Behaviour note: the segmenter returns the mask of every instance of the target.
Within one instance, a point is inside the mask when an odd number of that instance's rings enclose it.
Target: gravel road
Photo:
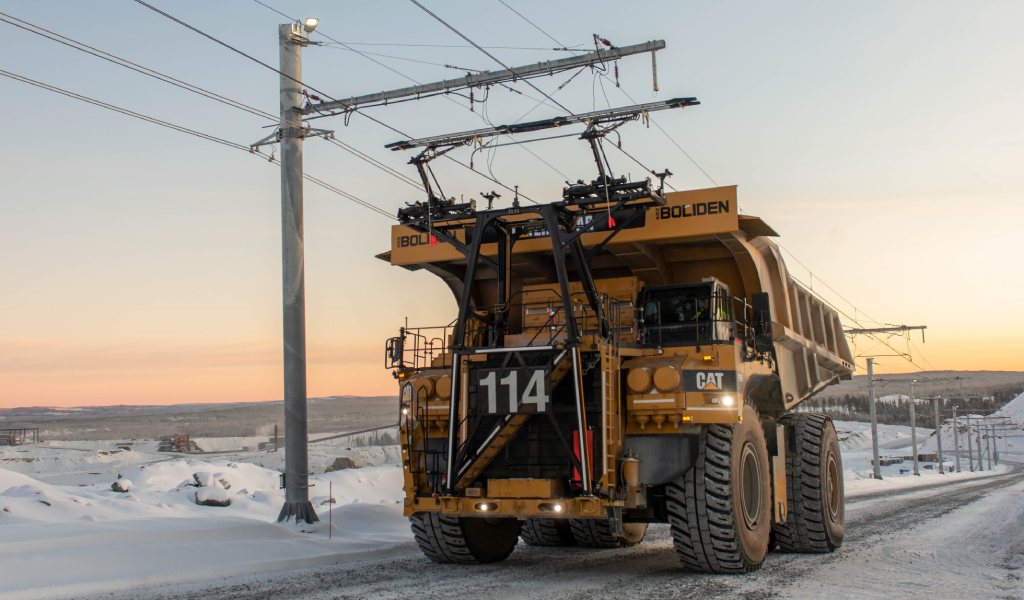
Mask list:
[[[107,597],[258,599],[524,598],[563,599],[586,598],[889,598],[1024,598],[1024,470],[985,479],[847,499],[847,537],[841,550],[829,555],[770,554],[761,570],[745,576],[714,576],[688,573],[680,569],[665,525],[652,525],[644,542],[630,549],[588,550],[573,548],[532,548],[521,544],[507,561],[492,565],[467,566],[437,565],[423,558],[414,546],[382,558],[169,587],[140,589]]]

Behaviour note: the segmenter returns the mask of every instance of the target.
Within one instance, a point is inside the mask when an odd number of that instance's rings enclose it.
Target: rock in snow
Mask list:
[[[200,488],[195,494],[195,500],[196,504],[204,506],[225,507],[231,504],[230,496],[226,490],[218,485]]]
[[[132,490],[134,486],[133,482],[127,479],[119,478],[111,485],[111,489],[116,492],[122,493],[126,493]]]

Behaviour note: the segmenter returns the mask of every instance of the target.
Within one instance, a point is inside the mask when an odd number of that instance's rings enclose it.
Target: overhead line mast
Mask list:
[[[648,52],[655,52],[665,48],[665,40],[656,40],[639,44],[597,51],[575,56],[496,71],[485,71],[454,79],[450,79],[392,90],[306,105],[301,111],[304,115],[342,109],[346,111],[354,110],[365,105],[376,105],[385,104],[393,100],[430,94],[449,92],[472,87],[479,87],[511,81],[515,81],[543,75],[550,75],[575,68],[592,66],[616,60],[623,57]]]

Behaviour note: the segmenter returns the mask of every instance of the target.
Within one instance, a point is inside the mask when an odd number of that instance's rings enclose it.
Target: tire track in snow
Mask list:
[[[1024,480],[1024,473],[1017,472],[979,480],[854,498],[848,501],[846,541],[838,552],[826,555],[770,554],[762,569],[746,576],[722,576],[687,573],[680,568],[666,525],[651,525],[645,542],[629,549],[593,550],[574,548],[534,548],[521,544],[507,561],[490,565],[437,565],[424,558],[411,546],[398,557],[231,578],[223,581],[179,585],[165,589],[133,590],[122,597],[182,598],[202,596],[229,599],[299,598],[312,599],[414,598],[423,599],[456,597],[573,599],[594,598],[636,599],[683,598],[747,598],[840,597],[900,597],[911,594],[912,589],[890,589],[889,580],[912,581],[915,574],[926,589],[930,574],[913,571],[921,557],[888,546],[901,544],[911,528],[922,526]],[[954,548],[934,568],[980,569],[994,566],[961,561]],[[1005,557],[1008,598],[1024,597],[1024,592],[1015,586],[1013,557]],[[785,590],[796,583],[820,581],[822,586],[805,590]],[[858,572],[858,565],[877,562],[874,572]],[[943,596],[922,588],[913,593],[929,592],[930,599]]]

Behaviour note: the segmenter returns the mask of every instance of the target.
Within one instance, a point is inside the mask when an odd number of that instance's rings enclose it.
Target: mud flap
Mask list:
[[[787,519],[787,507],[788,503],[787,494],[786,469],[786,442],[785,429],[782,424],[777,424],[775,428],[776,437],[775,444],[775,452],[772,456],[772,480],[774,507],[773,515],[775,523],[785,523]]]

